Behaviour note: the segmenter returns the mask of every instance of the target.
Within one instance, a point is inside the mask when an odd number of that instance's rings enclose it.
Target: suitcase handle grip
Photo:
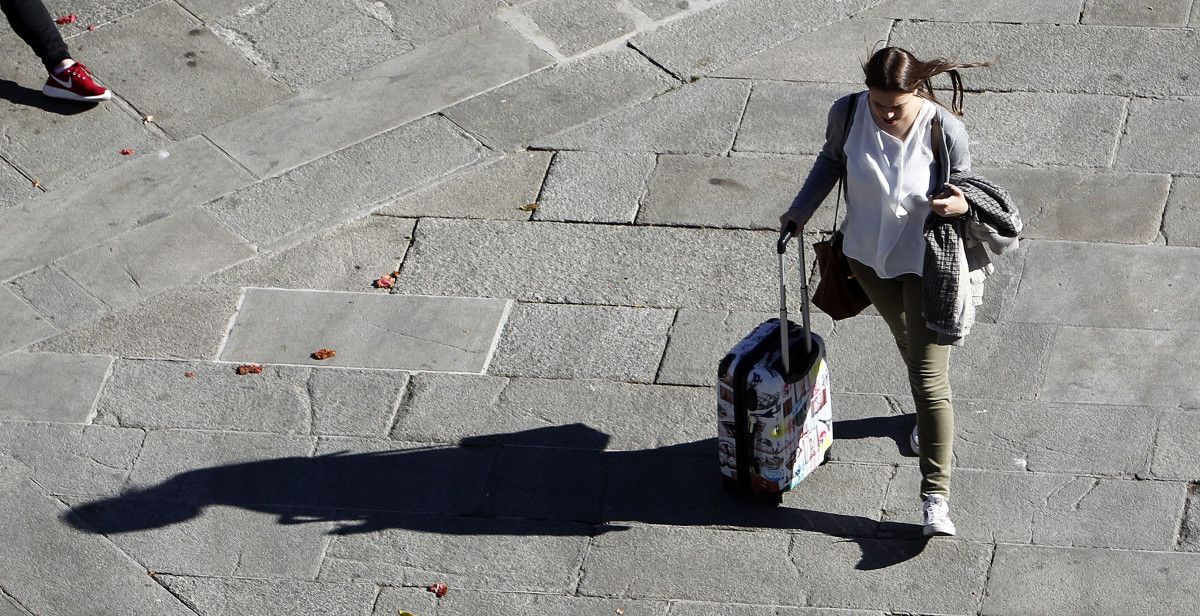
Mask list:
[[[794,222],[789,222],[786,228],[781,232],[780,237],[777,243],[777,252],[780,254],[786,254],[787,244],[795,235],[796,226]]]

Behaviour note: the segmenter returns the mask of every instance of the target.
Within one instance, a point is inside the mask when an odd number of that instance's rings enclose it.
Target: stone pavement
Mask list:
[[[61,27],[73,49],[118,96],[90,110],[41,98],[42,67],[7,27],[0,29],[0,615],[392,615],[583,614],[881,616],[885,614],[1111,616],[1200,614],[1200,291],[1200,52],[1200,2],[1085,0],[533,0],[48,0],[54,15],[76,12],[81,20]],[[713,375],[718,358],[775,306],[774,223],[820,149],[828,103],[862,83],[859,63],[878,41],[967,60],[998,59],[995,68],[967,71],[967,122],[976,169],[1013,190],[1028,222],[1022,251],[1000,258],[979,325],[953,357],[958,432],[952,505],[960,537],[918,540],[918,470],[905,445],[912,404],[884,324],[873,313],[839,323],[814,315],[829,344],[836,418],[834,459],[772,510],[731,498],[719,488],[713,428]],[[440,600],[424,588],[437,581],[451,586]],[[261,374],[236,374],[242,363],[264,364]],[[824,207],[815,226],[829,228],[834,212]],[[397,270],[392,290],[371,283]]]

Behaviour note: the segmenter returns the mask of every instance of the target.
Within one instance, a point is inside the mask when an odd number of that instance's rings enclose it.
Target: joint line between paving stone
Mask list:
[[[730,157],[736,146],[737,140],[740,135],[749,106],[754,93],[754,81],[748,81],[747,95],[743,105],[734,129],[729,146],[724,153],[724,157]]]
[[[657,61],[646,52],[641,49],[630,40],[626,42],[627,46],[635,51],[653,65],[670,76],[671,78],[680,83],[687,83],[680,75],[669,69],[664,65]]]
[[[405,412],[410,408],[414,395],[413,381],[417,374],[410,374],[405,383],[404,389],[397,398],[395,403],[392,409],[392,413],[384,434],[384,439],[397,440],[393,435],[400,420],[401,414]]]
[[[668,349],[669,349],[672,337],[671,333],[674,329],[677,323],[680,310],[675,308],[671,323],[666,330],[666,340],[661,353],[656,371],[652,381],[653,384],[659,384],[662,373],[665,363]]]
[[[488,143],[483,136],[475,133],[460,124],[452,118],[444,113],[445,109],[433,114],[443,118],[464,134],[476,142],[482,147],[487,150],[494,153],[501,153],[502,151],[498,146]]]
[[[991,557],[984,575],[983,585],[978,599],[979,605],[976,613],[982,615],[987,596],[990,583],[990,579],[998,551],[999,543],[993,543]]]
[[[99,408],[99,402],[111,378],[115,368],[116,357],[109,356],[109,362],[104,375],[101,381],[84,422],[85,425],[95,425],[94,422],[98,416]]]
[[[45,195],[46,190],[41,184],[39,179],[33,176],[31,172],[28,172],[14,161],[5,156],[1,151],[0,153],[0,160],[7,164],[11,168],[20,175],[26,178],[31,184],[35,184],[34,189]]]
[[[230,318],[216,352],[213,361],[219,361],[222,354],[234,328],[248,290],[251,287],[242,287],[239,293],[238,299],[235,305],[233,313]]]
[[[1122,145],[1127,132],[1132,111],[1132,103],[1133,97],[1129,97],[1124,100],[1120,125],[1119,125],[1114,146],[1109,159],[1108,168],[1112,169],[1116,163]]]
[[[539,205],[542,203],[549,177],[554,166],[560,155],[560,152],[556,150],[548,150],[552,152],[546,168],[542,175],[537,192],[534,198],[533,205]],[[540,221],[539,212],[539,208],[535,208],[528,214],[527,221]]]
[[[12,603],[16,605],[26,613],[32,615],[34,612],[10,593],[5,590],[1,585],[0,588],[0,596],[7,598]]]
[[[1169,180],[1166,197],[1160,219],[1159,232],[1159,236],[1163,238],[1164,245],[1170,246],[1169,235],[1166,228],[1167,217],[1167,213],[1171,205],[1171,197],[1177,182],[1175,175],[1168,175]]]
[[[1185,485],[1182,507],[1177,522],[1174,535],[1175,539],[1175,548],[1177,552],[1180,548],[1189,537],[1188,519],[1190,516],[1190,505],[1198,484],[1195,482],[1188,482]]]

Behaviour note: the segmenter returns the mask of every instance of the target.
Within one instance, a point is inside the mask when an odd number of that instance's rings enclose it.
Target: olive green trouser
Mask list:
[[[851,270],[891,330],[907,368],[910,387],[915,403],[920,454],[919,461],[922,476],[921,493],[949,495],[954,427],[954,420],[948,371],[950,346],[937,344],[937,334],[926,326],[922,316],[921,277],[915,274],[906,274],[895,278],[881,279],[871,267],[848,257]]]

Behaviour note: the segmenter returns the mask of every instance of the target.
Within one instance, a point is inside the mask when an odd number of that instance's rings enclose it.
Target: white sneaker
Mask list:
[[[931,495],[923,494],[923,514],[924,522],[923,535],[928,536],[936,535],[951,536],[956,535],[956,528],[949,516],[947,498],[941,495]]]
[[[920,453],[918,434],[917,427],[914,426],[910,436],[909,444],[912,451],[915,455],[919,455]]]

